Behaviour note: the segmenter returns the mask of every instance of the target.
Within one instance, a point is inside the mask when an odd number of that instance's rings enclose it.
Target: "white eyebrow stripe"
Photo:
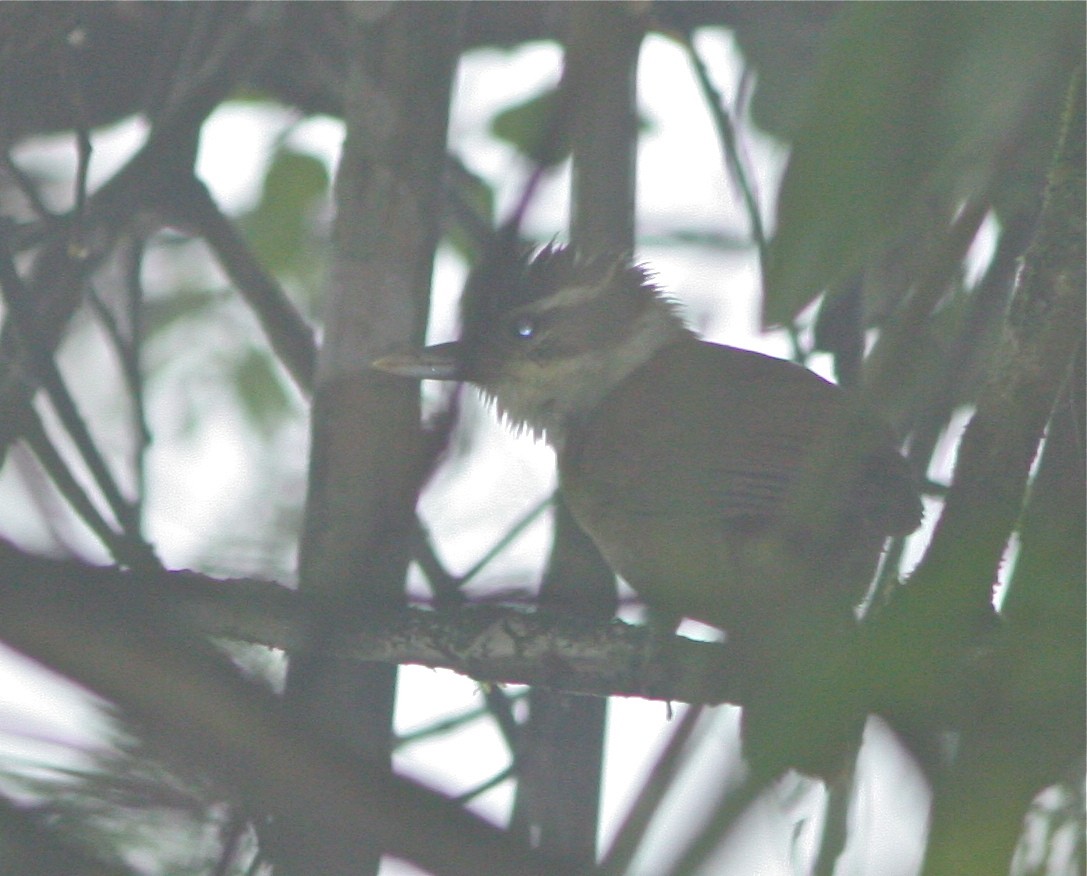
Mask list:
[[[529,309],[540,314],[554,309],[575,307],[591,301],[598,297],[600,290],[612,282],[622,263],[617,261],[607,272],[591,285],[576,285],[562,286],[549,296],[538,301]]]
[[[528,309],[534,312],[543,313],[551,310],[575,307],[589,302],[597,297],[599,287],[583,286],[567,286],[559,289],[547,297],[533,303]]]

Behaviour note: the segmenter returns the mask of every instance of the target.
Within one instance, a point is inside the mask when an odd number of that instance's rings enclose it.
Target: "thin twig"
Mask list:
[[[554,503],[554,494],[551,494],[535,505],[510,527],[504,535],[467,571],[458,578],[461,588],[470,581],[492,561],[496,555],[500,553],[543,514]]]
[[[227,217],[221,212],[204,184],[191,175],[176,183],[177,191],[183,193],[169,204],[170,219],[186,226],[205,241],[215,255],[221,266],[258,319],[275,353],[304,395],[311,396],[314,386],[317,351],[313,331],[290,301],[277,281],[266,272],[252,253],[247,242]]]
[[[56,364],[39,341],[34,322],[27,306],[27,291],[15,268],[7,243],[7,237],[0,228],[0,284],[12,323],[17,332],[28,364],[37,383],[44,388],[55,410],[133,549],[123,551],[129,558],[151,563],[152,569],[160,567],[150,546],[143,539],[131,504],[123,496],[61,376]],[[29,424],[37,422],[35,415],[24,420]],[[86,507],[81,503],[75,509],[81,513]],[[86,519],[93,530],[92,520]]]
[[[32,209],[43,222],[46,227],[59,220],[58,216],[47,207],[32,179],[15,161],[9,149],[4,151],[2,157],[5,169]]]
[[[58,491],[69,504],[75,513],[103,544],[118,563],[134,568],[149,568],[147,560],[150,553],[150,548],[116,532],[100,513],[88,495],[72,474],[70,469],[49,438],[44,427],[33,408],[29,404],[23,414],[22,423],[23,438]]]
[[[700,706],[692,706],[685,711],[673,732],[665,749],[658,758],[637,799],[625,818],[610,846],[599,865],[601,876],[616,876],[627,872],[651,821],[656,815],[665,796],[672,787],[688,751],[688,744],[703,710]]]
[[[460,730],[470,724],[490,716],[488,709],[484,708],[474,708],[444,719],[432,722],[417,730],[407,733],[399,734],[394,742],[397,749],[401,748],[451,732]],[[514,702],[525,698],[527,691],[520,691],[509,694],[510,701]]]
[[[144,292],[141,279],[145,242],[141,237],[134,237],[127,252],[126,283],[130,338],[122,362],[122,368],[129,385],[132,404],[131,421],[134,437],[133,468],[136,484],[135,502],[137,513],[141,513],[146,496],[146,453],[151,441],[151,434],[147,422],[145,399],[145,388],[141,370],[142,351],[144,338],[143,313]]]
[[[674,34],[686,50],[691,61],[698,84],[711,114],[721,142],[726,170],[739,190],[750,224],[752,240],[756,248],[762,278],[766,276],[768,246],[756,192],[740,152],[739,143],[733,119],[727,107],[723,96],[715,85],[701,56],[695,47],[688,32]]]
[[[80,226],[86,212],[88,175],[93,149],[93,145],[90,137],[88,116],[86,102],[83,91],[83,77],[78,70],[73,69],[73,62],[79,58],[86,41],[86,29],[79,25],[67,32],[66,41],[72,52],[61,52],[61,73],[73,118],[77,152],[77,165],[74,183],[74,219]]]
[[[512,766],[508,766],[491,778],[471,789],[462,793],[455,798],[458,803],[465,804],[502,783],[512,779],[516,777],[516,769]]]
[[[134,454],[132,465],[137,484],[136,497],[132,504],[135,517],[140,518],[145,492],[145,473],[144,458],[151,439],[145,412],[143,378],[140,369],[139,345],[142,339],[142,289],[139,276],[142,258],[142,239],[130,241],[130,247],[126,252],[125,276],[128,305],[130,339],[126,338],[117,318],[102,299],[93,283],[87,283],[86,296],[89,306],[103,327],[120,363],[122,377],[130,399]]]
[[[759,265],[760,283],[767,276],[768,243],[758,201],[758,195],[742,156],[735,124],[724,98],[713,82],[702,56],[695,47],[688,31],[675,34],[687,52],[692,64],[698,84],[709,109],[722,146],[725,168],[740,193],[751,230],[751,239],[755,246]],[[802,343],[796,323],[792,321],[785,327],[792,351],[792,360],[804,365],[808,358],[808,352]]]
[[[769,784],[769,780],[765,777],[747,776],[740,784],[728,792],[713,812],[712,816],[685,850],[678,863],[671,868],[670,873],[676,875],[702,872],[704,865],[712,853],[718,849],[727,835]]]

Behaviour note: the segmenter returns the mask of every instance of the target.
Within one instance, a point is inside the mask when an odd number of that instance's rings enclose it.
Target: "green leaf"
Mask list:
[[[1026,133],[1022,126],[1039,94],[1061,87],[1081,51],[1083,9],[1080,4],[906,4],[854,4],[836,23],[817,74],[808,115],[797,136],[779,197],[777,232],[770,247],[762,321],[769,325],[788,322],[826,288],[854,274],[926,197],[948,199],[952,204],[985,191],[1009,146]]]
[[[275,275],[305,279],[311,277],[315,268],[317,254],[314,239],[313,217],[315,206],[328,196],[330,181],[325,164],[314,156],[282,147],[274,156],[265,178],[260,200],[254,209],[242,219],[241,223],[250,244],[261,263]]]
[[[481,177],[473,173],[453,157],[447,163],[447,187],[451,210],[444,215],[443,230],[448,241],[465,259],[471,265],[476,262],[480,252],[490,235],[494,220],[494,191]]]
[[[529,99],[499,112],[491,122],[491,132],[493,136],[508,143],[533,162],[542,167],[550,167],[563,161],[569,154],[571,148],[567,129],[564,123],[561,89],[550,88]],[[653,125],[640,113],[637,120],[637,130],[641,133],[653,130]]]
[[[223,292],[194,288],[181,288],[167,296],[159,298],[150,298],[142,304],[143,336],[145,340],[149,340],[185,319],[203,318],[224,301]]]
[[[498,113],[491,122],[491,132],[495,137],[508,143],[535,163],[545,168],[563,161],[570,149],[569,139],[564,128],[558,124],[558,112],[560,104],[560,91],[555,88],[550,88],[535,96]]]
[[[251,348],[238,359],[234,369],[234,383],[241,408],[251,424],[263,434],[268,435],[280,424],[285,413],[289,410],[290,400],[271,358],[265,350]]]

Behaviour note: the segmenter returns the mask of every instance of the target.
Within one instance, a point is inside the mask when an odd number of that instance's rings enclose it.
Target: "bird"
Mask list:
[[[405,378],[467,381],[477,387],[510,427],[546,441],[556,453],[560,494],[608,563],[661,618],[691,618],[719,629],[753,671],[746,687],[743,724],[744,756],[768,774],[791,767],[816,776],[833,773],[843,752],[858,744],[864,709],[858,692],[837,682],[843,665],[855,660],[856,607],[865,594],[888,536],[903,536],[918,527],[922,508],[911,470],[890,430],[858,397],[795,363],[702,339],[685,325],[677,304],[657,286],[651,270],[627,256],[585,255],[573,247],[549,244],[539,249],[508,239],[493,246],[469,276],[461,300],[460,340],[382,357],[373,367]]]

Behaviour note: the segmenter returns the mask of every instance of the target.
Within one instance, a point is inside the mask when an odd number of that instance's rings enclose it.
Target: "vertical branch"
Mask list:
[[[979,399],[977,412],[962,439],[954,482],[932,544],[914,580],[920,596],[961,626],[978,599],[987,598],[1005,542],[1022,510],[1030,468],[1047,422],[1052,430],[1040,466],[1026,520],[1033,525],[1055,483],[1063,476],[1082,483],[1082,446],[1064,458],[1065,470],[1057,475],[1051,469],[1068,437],[1068,424],[1051,415],[1062,389],[1067,385],[1083,350],[1085,263],[1085,72],[1081,65],[1073,75],[1057,151],[1051,167],[1035,237],[1025,253],[1007,318],[1001,368]],[[973,684],[970,720],[962,729],[961,751],[946,773],[937,776],[930,836],[923,871],[926,876],[1006,872],[1021,829],[1023,811],[1031,799],[1067,762],[1082,763],[1082,528],[1063,551],[1058,547],[1046,561],[1052,563],[1063,553],[1072,560],[1058,573],[1059,587],[1046,594],[1052,616],[1044,628],[1024,621],[1024,595],[1013,587],[1011,609],[992,668]],[[1036,529],[1024,528],[1028,572],[1038,574]],[[1076,670],[1064,669],[1071,660],[1079,664]],[[1061,622],[1074,612],[1079,619]]]
[[[715,86],[703,58],[694,45],[692,32],[685,30],[681,36],[682,44],[691,60],[696,80],[712,119],[720,140],[725,168],[741,197],[750,225],[751,237],[757,252],[761,278],[766,276],[767,254],[768,244],[754,182],[745,165],[733,117],[726,104],[724,97]],[[798,347],[794,337],[794,347]],[[797,355],[797,361],[803,360]]]
[[[345,112],[347,136],[337,177],[333,259],[324,314],[325,338],[318,359],[313,418],[309,490],[300,559],[300,587],[328,609],[313,627],[307,648],[292,655],[287,688],[288,704],[361,756],[388,763],[396,682],[396,667],[353,664],[330,656],[328,646],[345,618],[392,610],[404,602],[404,581],[414,524],[414,503],[426,466],[417,385],[371,371],[369,362],[399,346],[422,343],[427,315],[453,69],[456,58],[458,4],[364,4],[349,7],[354,26]],[[376,873],[382,849],[374,847],[366,857],[347,860],[331,875]],[[282,858],[280,872],[309,872],[305,860]]]
[[[1079,72],[1072,90],[1058,150],[1051,170],[1035,237],[1025,255],[1007,317],[1003,350],[997,360],[1001,366],[979,398],[977,412],[964,435],[947,504],[924,562],[914,577],[915,587],[931,587],[954,610],[950,615],[959,618],[989,604],[990,593],[1004,548],[1020,511],[1030,468],[1049,416],[1082,340],[1084,319],[1084,178],[1083,79]]]
[[[568,90],[569,123],[573,158],[572,202],[572,240],[577,247],[590,252],[630,253],[634,246],[637,115],[635,95],[635,73],[642,32],[634,10],[624,4],[614,6],[576,6],[571,9],[570,34],[563,88]]]
[[[636,124],[635,75],[642,30],[626,4],[575,4],[569,8],[569,33],[563,83],[564,99],[573,152],[572,243],[584,252],[626,255],[633,251],[634,229]],[[541,849],[580,868],[590,866],[594,860],[599,811],[599,799],[607,702],[536,689],[530,695],[530,719],[523,735],[517,813],[536,831]],[[617,607],[614,574],[558,497],[555,507],[555,537],[540,595],[540,604],[578,612],[580,616],[610,617]]]

